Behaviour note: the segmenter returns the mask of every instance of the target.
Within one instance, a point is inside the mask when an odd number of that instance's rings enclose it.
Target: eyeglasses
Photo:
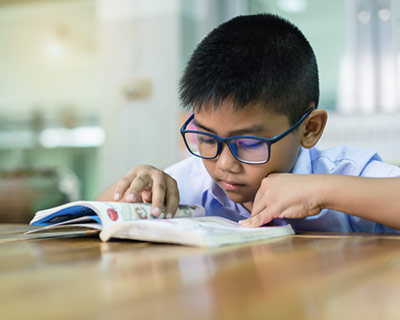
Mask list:
[[[195,156],[205,159],[216,159],[221,152],[223,143],[227,144],[234,158],[243,163],[250,164],[262,164],[267,163],[270,159],[271,149],[271,145],[279,141],[299,127],[301,124],[316,107],[313,107],[308,110],[297,122],[286,131],[272,138],[268,138],[253,136],[235,136],[223,138],[213,134],[205,132],[193,130],[186,130],[187,127],[194,118],[194,114],[191,115],[183,125],[180,130],[182,137],[189,152]]]

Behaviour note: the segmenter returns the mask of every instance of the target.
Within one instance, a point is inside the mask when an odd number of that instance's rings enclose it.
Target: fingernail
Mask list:
[[[136,197],[133,193],[132,193],[128,194],[128,196],[126,197],[126,201],[130,202],[135,201]]]
[[[156,207],[157,208],[152,209],[152,213],[154,216],[158,216],[162,213],[161,212],[160,208]]]
[[[237,222],[241,225],[246,225],[247,223],[247,221],[245,220],[241,220]]]
[[[167,219],[169,219],[173,218],[173,214],[171,213],[167,213],[166,216]]]
[[[120,193],[115,193],[114,196],[114,200],[120,200],[120,196],[121,198]]]

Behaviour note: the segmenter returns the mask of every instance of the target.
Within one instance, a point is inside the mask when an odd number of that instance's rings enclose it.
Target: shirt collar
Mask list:
[[[212,182],[210,189],[212,195],[221,205],[225,206],[225,207],[230,205],[230,202],[228,197],[222,189],[213,181]]]
[[[291,173],[298,174],[311,174],[312,172],[311,160],[309,152],[309,150],[302,147],[300,147],[300,151],[295,164],[291,172]]]

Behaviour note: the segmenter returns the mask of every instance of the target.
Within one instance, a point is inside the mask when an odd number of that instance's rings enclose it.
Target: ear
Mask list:
[[[303,124],[304,129],[302,138],[301,143],[304,148],[310,148],[314,146],[319,140],[324,130],[327,120],[327,111],[319,109],[314,109],[311,113],[307,118]]]

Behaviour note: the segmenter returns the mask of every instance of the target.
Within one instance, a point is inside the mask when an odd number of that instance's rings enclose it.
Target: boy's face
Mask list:
[[[277,142],[271,145],[271,149],[270,160],[264,164],[246,164],[236,160],[226,144],[223,144],[222,150],[219,156],[215,159],[203,159],[204,164],[208,172],[212,178],[225,192],[231,200],[243,204],[247,209],[251,210],[253,200],[260,185],[262,180],[271,173],[285,173],[290,172],[296,161],[299,152],[301,141],[301,127]],[[255,105],[238,111],[233,109],[229,103],[224,104],[215,111],[212,107],[203,109],[199,112],[195,111],[195,116],[196,122],[201,126],[197,130],[208,132],[223,137],[227,137],[241,135],[256,136],[270,138],[274,137],[290,128],[289,120],[287,116],[268,111],[260,105]],[[257,128],[255,132],[253,128]]]

